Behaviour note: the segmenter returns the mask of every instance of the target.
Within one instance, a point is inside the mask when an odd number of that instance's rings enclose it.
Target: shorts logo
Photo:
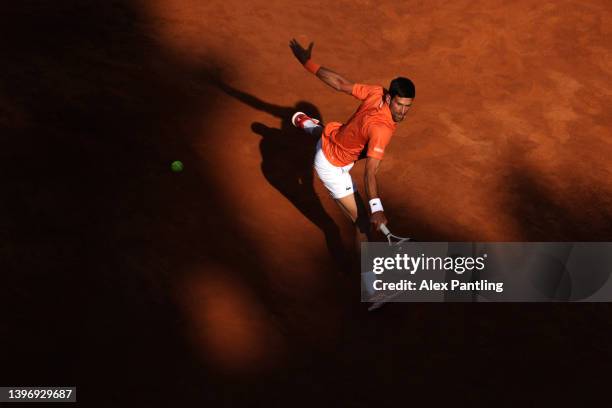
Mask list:
[[[381,152],[380,153],[384,152],[384,149],[383,149],[379,147],[375,147],[373,150],[377,152]]]
[[[350,185],[349,187],[346,187],[346,190],[350,190],[351,189]]]

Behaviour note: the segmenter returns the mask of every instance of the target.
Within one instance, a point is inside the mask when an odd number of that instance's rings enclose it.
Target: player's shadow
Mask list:
[[[282,120],[280,128],[273,128],[259,122],[252,123],[251,128],[254,133],[262,137],[259,145],[262,158],[261,169],[266,180],[294,205],[297,209],[323,232],[329,253],[336,262],[343,268],[347,265],[347,256],[343,246],[339,229],[333,220],[323,207],[314,189],[313,170],[312,165],[318,137],[310,135],[294,127],[291,123],[291,117],[297,111],[301,111],[313,117],[321,119],[320,111],[312,104],[304,101],[297,102],[295,106],[280,106],[266,102],[254,96],[233,88],[223,82],[216,82],[217,86],[227,94],[258,110],[266,112]]]

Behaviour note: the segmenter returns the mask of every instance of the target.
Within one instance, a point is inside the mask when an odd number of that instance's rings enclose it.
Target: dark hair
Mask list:
[[[389,93],[391,97],[398,96],[404,98],[415,98],[415,87],[413,83],[410,79],[403,77],[397,77],[391,81],[389,88]]]

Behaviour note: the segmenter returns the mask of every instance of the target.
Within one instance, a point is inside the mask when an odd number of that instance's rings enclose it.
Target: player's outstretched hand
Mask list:
[[[383,211],[378,211],[376,212],[371,214],[370,218],[370,222],[374,230],[377,231],[380,229],[380,225],[389,223]]]
[[[292,39],[289,45],[295,57],[299,60],[301,64],[305,64],[311,57],[312,47],[313,49],[314,43],[312,42],[310,43],[307,49],[303,48],[297,41],[296,39]]]

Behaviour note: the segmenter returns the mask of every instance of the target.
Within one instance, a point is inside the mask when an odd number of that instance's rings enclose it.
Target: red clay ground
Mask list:
[[[577,390],[602,388],[605,378],[589,374],[611,363],[609,305],[436,304],[392,305],[369,315],[359,303],[358,280],[335,263],[341,238],[348,243],[352,230],[311,173],[313,141],[291,127],[287,118],[298,107],[328,120],[346,120],[357,105],[355,101],[324,86],[299,66],[288,49],[289,38],[315,42],[314,59],[358,82],[386,85],[396,75],[408,75],[417,85],[417,98],[407,120],[399,126],[380,173],[381,192],[393,229],[426,240],[553,241],[560,240],[609,241],[612,234],[612,179],[609,99],[612,95],[612,8],[606,1],[560,2],[525,1],[373,2],[204,1],[187,0],[109,1],[104,2],[63,0],[54,2],[23,1],[1,8],[0,126],[4,143],[1,154],[4,195],[0,220],[4,316],[0,385],[77,384],[80,400],[92,406],[198,406],[377,406],[389,401],[410,403],[435,396],[459,405],[493,403],[531,405],[533,400],[582,399]],[[184,173],[171,174],[168,163],[179,158],[186,164]],[[354,176],[361,183],[361,165]]]

